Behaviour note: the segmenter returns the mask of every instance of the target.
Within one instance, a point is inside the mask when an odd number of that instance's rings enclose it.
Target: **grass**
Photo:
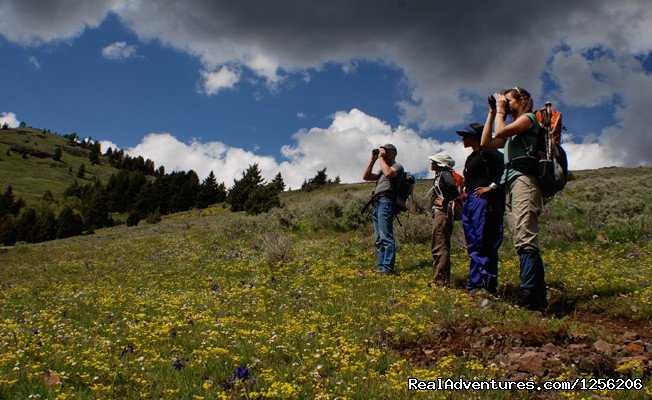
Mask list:
[[[333,225],[321,230],[316,223],[328,217],[310,211],[333,212],[332,201],[344,207],[361,200],[370,185],[344,185],[324,192],[284,193],[285,208],[258,217],[231,213],[221,206],[167,216],[158,224],[105,229],[91,235],[33,245],[20,245],[0,255],[0,351],[0,398],[164,398],[187,399],[252,398],[439,398],[530,398],[533,393],[476,391],[417,394],[406,390],[408,377],[431,378],[503,379],[509,375],[505,366],[469,345],[486,331],[565,346],[576,333],[613,340],[614,331],[573,318],[577,312],[604,313],[643,325],[652,317],[650,292],[652,249],[649,239],[589,242],[578,239],[544,250],[551,303],[559,305],[560,314],[545,318],[512,306],[507,300],[494,300],[488,308],[461,289],[432,287],[429,251],[421,233],[398,245],[398,276],[379,276],[374,273],[373,241],[369,223],[349,231]],[[639,368],[620,376],[647,377],[643,390],[600,392],[548,392],[549,396],[584,398],[598,394],[619,399],[644,399],[652,393],[648,372]],[[500,279],[503,293],[518,285],[518,265],[508,243],[502,248]],[[453,253],[452,281],[460,286],[467,278],[467,259],[458,242]],[[580,196],[584,186],[601,171],[580,172],[564,196]],[[584,374],[568,365],[549,378],[570,379]],[[236,367],[246,365],[250,376],[230,382]],[[426,193],[429,182],[420,182],[416,191]],[[453,339],[447,342],[440,338],[443,331]],[[582,221],[570,219],[572,227]]]
[[[8,185],[12,185],[16,198],[20,197],[28,204],[33,204],[39,201],[46,191],[50,191],[59,202],[63,199],[63,192],[76,179],[81,185],[92,181],[93,177],[98,177],[103,183],[107,183],[109,176],[119,170],[110,166],[105,158],[101,158],[101,165],[91,165],[88,156],[88,151],[76,146],[71,146],[65,138],[33,128],[16,128],[18,129],[0,130],[0,190],[4,191]],[[54,161],[51,157],[41,158],[30,156],[23,158],[22,154],[10,150],[12,146],[20,146],[52,154],[58,145],[63,149],[61,161]],[[81,164],[85,164],[86,172],[84,179],[76,178],[77,172]]]

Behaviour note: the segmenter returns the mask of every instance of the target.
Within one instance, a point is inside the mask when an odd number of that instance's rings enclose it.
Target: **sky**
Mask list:
[[[359,182],[370,158],[370,150],[388,142],[398,147],[397,161],[420,177],[430,177],[428,156],[444,150],[452,154],[460,171],[470,150],[464,148],[454,130],[487,119],[486,95],[518,85],[532,92],[537,107],[549,100],[564,113],[564,143],[571,170],[652,164],[652,117],[652,4],[647,0],[508,1],[342,0],[309,3],[304,0],[255,1],[197,0],[182,2],[171,0],[0,0],[0,122],[15,126],[24,121],[30,126],[65,134],[74,133],[144,157],[169,171],[193,169],[203,179],[211,171],[228,186],[255,162],[269,181],[280,171],[287,186],[293,189],[325,167],[329,177],[339,176],[343,183]]]

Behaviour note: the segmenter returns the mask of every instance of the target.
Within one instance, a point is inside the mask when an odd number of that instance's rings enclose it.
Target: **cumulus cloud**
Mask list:
[[[603,131],[602,145],[609,145],[612,156],[620,154],[626,164],[651,163],[652,152],[639,150],[635,144],[646,140],[646,130],[628,130],[646,125],[646,113],[630,112],[631,101],[614,106],[613,99],[626,98],[651,103],[651,93],[630,95],[626,90],[644,81],[646,88],[652,78],[641,71],[640,56],[652,52],[652,8],[647,0],[580,0],[576,1],[552,0],[523,17],[524,9],[509,4],[482,1],[448,2],[445,8],[436,1],[339,0],[323,2],[306,9],[301,0],[278,2],[199,0],[184,5],[172,0],[162,0],[155,3],[139,0],[70,1],[5,0],[0,7],[0,32],[11,41],[29,44],[74,37],[87,27],[94,27],[111,11],[143,41],[154,41],[196,56],[202,61],[204,71],[215,71],[225,64],[245,68],[274,87],[293,77],[300,79],[309,71],[318,73],[327,63],[337,63],[350,72],[359,60],[368,60],[399,69],[403,72],[408,96],[399,104],[401,123],[424,131],[454,126],[463,122],[487,93],[519,83],[534,93],[537,104],[556,94],[544,92],[544,78],[554,80],[560,90],[556,95],[558,102],[589,107],[607,105],[613,108],[618,124]],[[623,128],[632,140],[614,141]]]
[[[121,61],[136,56],[136,46],[132,45],[128,45],[125,41],[117,41],[107,46],[102,49],[102,56],[107,59]]]
[[[461,172],[470,150],[463,148],[461,142],[440,142],[434,139],[422,137],[412,129],[401,126],[393,128],[385,122],[358,109],[336,112],[329,127],[315,127],[296,132],[293,136],[293,143],[280,148],[284,159],[280,161],[271,156],[260,155],[216,141],[203,143],[197,140],[187,143],[182,142],[169,133],[153,133],[148,135],[136,146],[125,151],[134,156],[140,155],[153,160],[155,164],[165,166],[166,171],[179,170],[194,170],[203,179],[213,170],[217,179],[230,187],[235,179],[240,179],[247,167],[257,162],[265,179],[269,182],[280,171],[287,186],[297,189],[305,179],[313,177],[317,171],[326,168],[329,177],[339,176],[343,183],[359,182],[370,158],[371,149],[376,148],[386,143],[393,143],[398,149],[397,161],[404,165],[405,169],[423,178],[433,176],[427,156],[443,151],[448,152],[456,162],[455,169]],[[564,143],[572,170],[621,165],[619,161],[611,156],[600,143],[575,143],[567,136]],[[380,169],[376,163],[375,170]]]
[[[103,140],[99,141],[101,147],[101,151],[102,153],[106,152],[109,148],[112,148],[114,150],[118,150],[119,148],[116,144],[110,141],[106,140]]]
[[[123,0],[85,0],[69,1],[7,0],[0,2],[0,31],[8,40],[25,45],[36,45],[53,41],[60,41],[74,38],[78,36],[87,28],[97,27],[104,19],[108,12],[121,4]]]
[[[7,126],[11,128],[15,128],[19,126],[19,122],[16,116],[13,112],[2,112],[0,115],[0,127],[7,123]]]
[[[233,88],[239,82],[239,76],[237,72],[230,70],[227,66],[223,66],[222,68],[214,72],[203,71],[202,73],[201,92],[210,95],[218,94],[220,91]]]

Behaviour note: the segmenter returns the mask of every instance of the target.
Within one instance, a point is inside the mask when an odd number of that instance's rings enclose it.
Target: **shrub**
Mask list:
[[[399,216],[400,224],[394,223],[394,229],[396,240],[400,243],[420,243],[425,244],[430,243],[432,235],[432,219],[429,215],[422,214],[405,213]]]
[[[162,216],[159,210],[157,209],[156,211],[148,215],[147,219],[146,217],[146,222],[150,224],[154,224],[158,223],[162,220]]]
[[[293,241],[291,237],[275,231],[264,235],[262,242],[263,251],[267,260],[271,264],[275,264],[281,261],[289,259],[290,257],[293,246]]]

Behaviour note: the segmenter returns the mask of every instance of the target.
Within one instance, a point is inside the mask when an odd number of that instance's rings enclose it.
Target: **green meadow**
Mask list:
[[[158,224],[121,225],[88,235],[36,244],[19,244],[0,253],[0,399],[252,399],[263,398],[286,399],[533,399],[648,399],[652,397],[651,365],[652,337],[652,248],[650,238],[652,168],[577,171],[565,190],[545,207],[541,238],[551,306],[546,316],[515,307],[510,300],[519,281],[517,260],[508,234],[501,250],[499,296],[471,296],[463,287],[469,270],[459,221],[454,227],[451,288],[434,285],[429,251],[430,218],[424,210],[430,182],[418,181],[411,210],[401,215],[396,231],[398,242],[397,275],[376,275],[372,223],[359,212],[373,186],[367,184],[337,185],[309,192],[282,193],[283,207],[257,216],[229,212],[223,205],[166,216]],[[501,380],[542,382],[585,380],[586,390],[450,390],[410,391],[409,379],[473,381]],[[33,182],[14,185],[17,193],[38,192]],[[54,192],[68,183],[44,185]],[[49,160],[38,168],[54,169]],[[18,171],[22,161],[13,159],[12,164]],[[8,163],[4,148],[1,165]]]
[[[89,160],[89,150],[70,144],[68,140],[55,134],[34,128],[15,128],[17,129],[0,130],[0,190],[4,191],[8,185],[12,185],[14,195],[21,198],[28,204],[33,204],[41,200],[45,192],[49,191],[58,200],[63,200],[63,193],[76,179],[79,184],[89,184],[96,176],[101,182],[106,183],[111,174],[117,173],[118,169],[109,166],[104,156],[102,162],[93,166]],[[52,157],[57,147],[62,149],[61,160],[55,161]],[[77,172],[83,163],[86,172],[83,178],[77,178]],[[30,154],[35,152],[41,153],[41,158]],[[29,153],[23,157],[23,152]]]

